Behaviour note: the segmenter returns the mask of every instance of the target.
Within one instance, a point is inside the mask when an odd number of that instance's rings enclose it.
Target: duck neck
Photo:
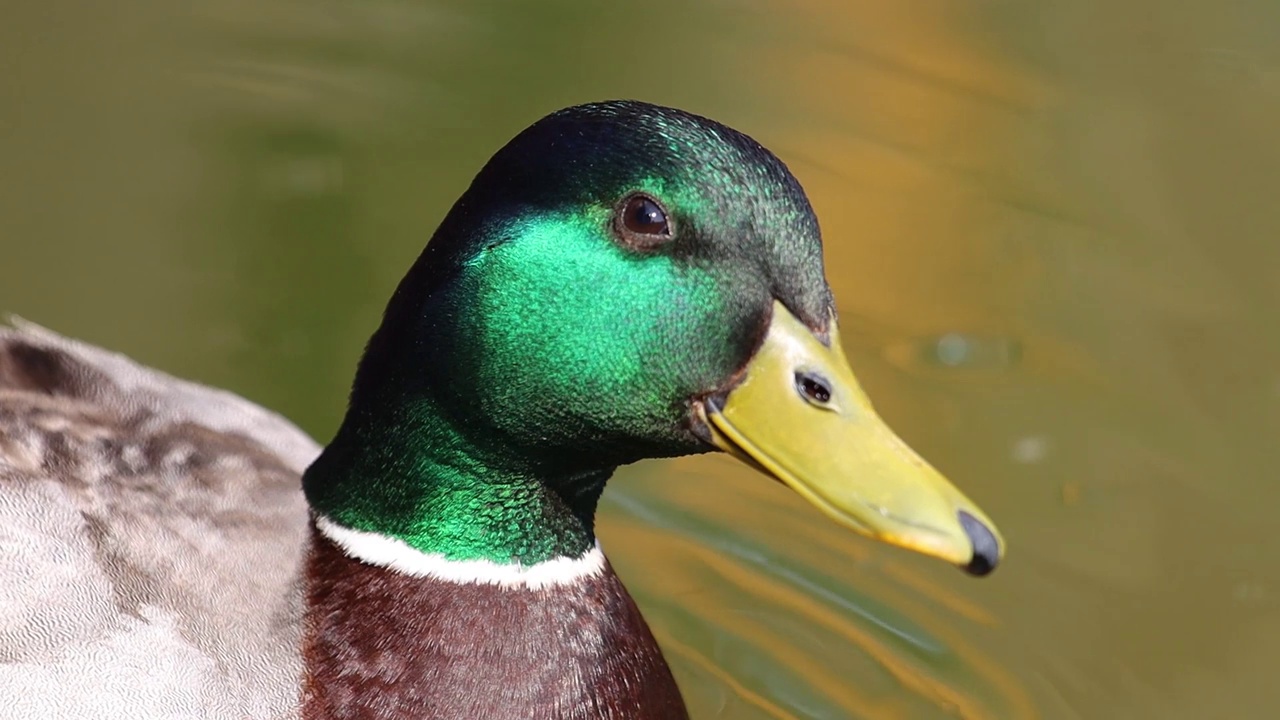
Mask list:
[[[418,577],[357,561],[321,532],[313,532],[306,573],[307,622],[303,645],[304,669],[301,719],[341,718],[451,720],[455,718],[581,720],[608,718],[635,720],[683,720],[688,718],[677,686],[643,617],[605,561],[598,572],[572,582],[535,587],[476,582],[454,582],[430,576]]]
[[[542,467],[505,456],[500,448],[476,446],[429,398],[410,403],[372,402],[366,397],[354,401],[339,433],[304,475],[303,486],[321,531],[363,561],[386,566],[396,553],[421,553],[446,563],[486,563],[526,567],[563,559],[583,558],[595,547],[594,518],[597,502],[613,468],[578,470]]]

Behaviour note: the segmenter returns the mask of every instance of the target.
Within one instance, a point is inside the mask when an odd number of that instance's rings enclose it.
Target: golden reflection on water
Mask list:
[[[968,641],[962,628],[994,625],[995,619],[980,606],[934,582],[926,572],[881,556],[874,543],[850,542],[781,486],[725,461],[710,461],[712,472],[674,468],[660,472],[630,471],[605,507],[604,543],[623,576],[643,579],[632,587],[640,601],[669,619],[656,629],[661,643],[674,650],[676,669],[688,689],[687,671],[714,676],[744,707],[725,713],[726,717],[841,717],[856,710],[859,718],[918,717],[941,711],[962,718],[1037,718],[1030,700],[1014,676]],[[759,688],[786,687],[787,704],[780,706]],[[696,633],[702,643],[687,642],[687,633]]]
[[[849,535],[780,487],[720,457],[625,468],[603,502],[602,534],[611,556],[656,628],[698,718],[1131,718],[1266,717],[1280,702],[1272,676],[1280,657],[1280,534],[1274,533],[1280,430],[1280,209],[1279,9],[1205,2],[954,3],[943,0],[762,2],[528,3],[263,0],[182,5],[127,0],[103,10],[65,0],[20,0],[0,26],[0,309],[127,352],[175,373],[230,387],[293,417],[323,440],[338,418],[355,359],[394,284],[480,163],[515,131],[553,107],[604,97],[637,97],[704,112],[753,134],[792,165],[820,213],[849,356],[882,415],[997,520],[1011,548],[1006,566],[986,580]]]

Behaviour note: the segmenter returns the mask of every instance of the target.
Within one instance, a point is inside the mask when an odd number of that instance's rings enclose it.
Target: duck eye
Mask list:
[[[667,213],[657,201],[647,195],[637,194],[631,196],[624,201],[617,212],[617,229],[626,245],[642,249],[652,248],[671,239],[672,234]]]
[[[623,211],[623,219],[625,227],[632,232],[640,234],[653,235],[669,235],[669,226],[666,214],[654,200],[642,195],[637,195],[628,200]]]

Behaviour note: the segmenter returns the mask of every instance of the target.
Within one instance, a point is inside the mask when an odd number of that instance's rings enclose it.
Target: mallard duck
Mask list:
[[[860,533],[944,559],[978,575],[995,568],[1004,546],[988,517],[894,435],[872,410],[841,349],[817,222],[802,187],[779,159],[746,135],[700,116],[638,102],[607,102],[564,109],[535,122],[494,155],[457,202],[395,291],[357,369],[346,418],[323,450],[286,420],[231,394],[172,378],[128,359],[21,322],[0,333],[0,716],[27,718],[684,718],[682,698],[650,630],[597,544],[593,517],[605,483],[618,466],[645,459],[724,450],[798,492],[835,521]]]

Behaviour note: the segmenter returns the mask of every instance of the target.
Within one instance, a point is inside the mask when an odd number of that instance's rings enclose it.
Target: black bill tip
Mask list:
[[[970,540],[973,548],[973,552],[970,562],[964,569],[970,574],[976,576],[985,576],[992,572],[998,564],[1000,559],[1000,547],[995,535],[991,529],[981,521],[964,510],[959,510],[958,515],[959,521]]]

